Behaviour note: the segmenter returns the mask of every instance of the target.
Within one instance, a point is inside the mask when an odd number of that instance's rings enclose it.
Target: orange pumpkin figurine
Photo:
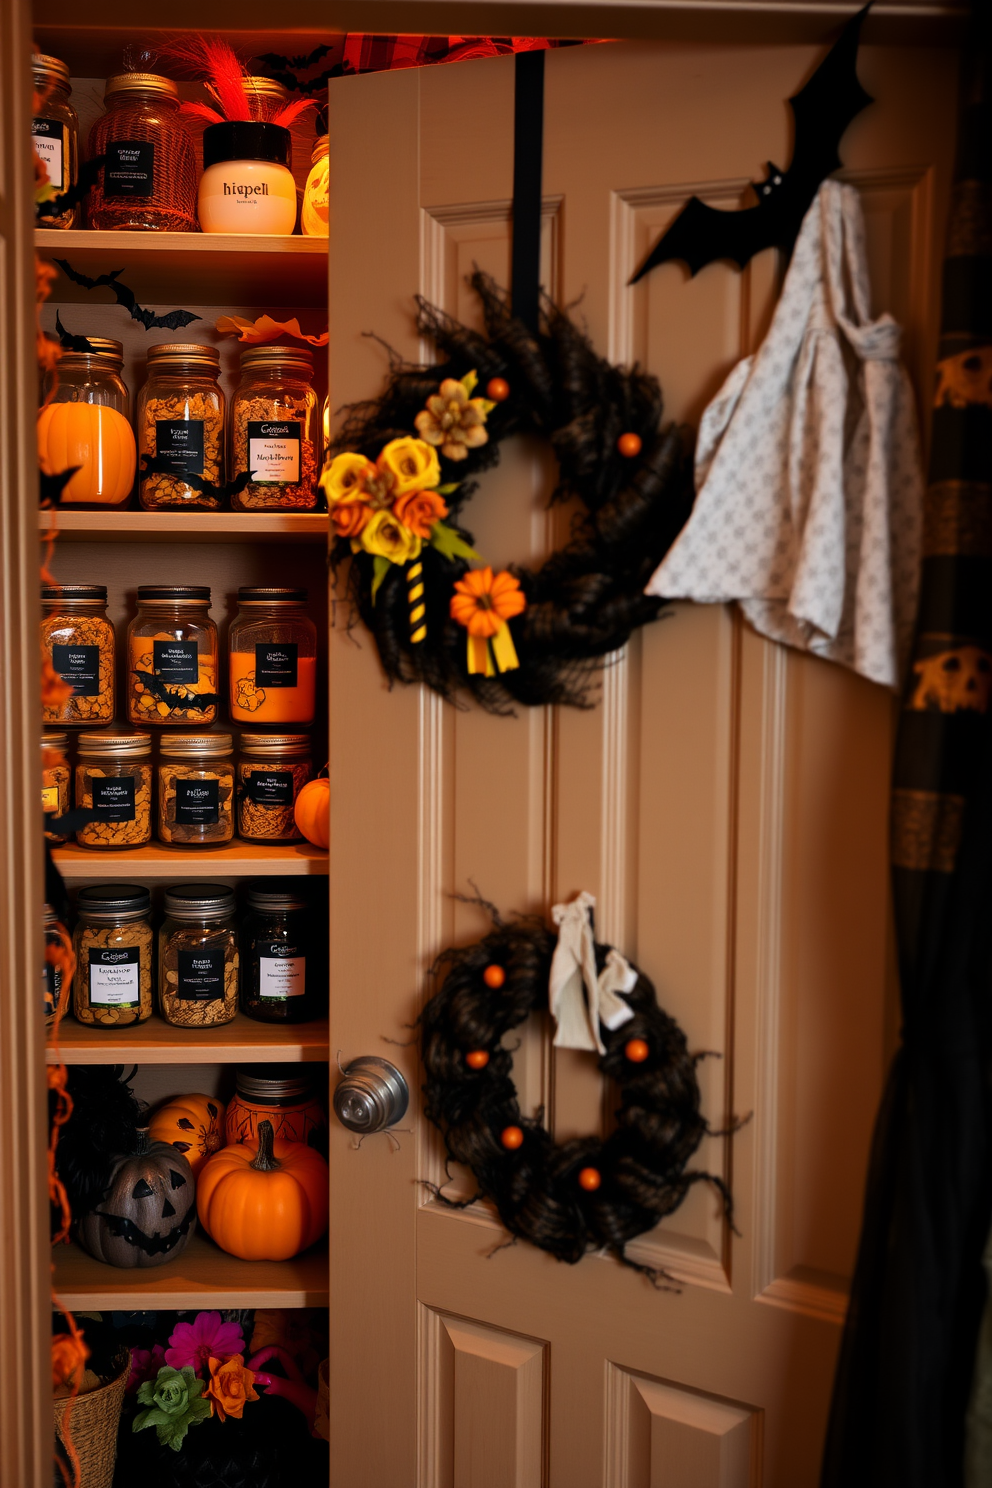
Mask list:
[[[128,499],[133,485],[136,465],[136,443],[129,421],[113,407],[87,402],[51,402],[41,409],[37,421],[37,435],[39,462],[44,473],[53,475],[75,466],[75,471],[63,490],[60,501],[64,504],[118,506]]]
[[[294,808],[294,819],[297,827],[306,839],[315,845],[326,850],[329,845],[329,780],[325,773],[307,783],[298,794]]]
[[[196,1177],[208,1158],[224,1145],[225,1105],[214,1097],[201,1094],[192,1094],[177,1097],[164,1103],[149,1119],[149,1136],[152,1141],[169,1143],[182,1153]]]
[[[197,1207],[202,1226],[221,1249],[244,1260],[288,1260],[309,1247],[327,1231],[329,1216],[328,1166],[323,1158],[309,1146],[274,1139],[272,1124],[267,1120],[260,1122],[258,1144],[233,1145],[220,1150],[203,1165],[197,1184]]]

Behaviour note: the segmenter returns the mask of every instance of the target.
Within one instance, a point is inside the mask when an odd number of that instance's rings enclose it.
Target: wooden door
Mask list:
[[[426,970],[442,946],[481,937],[486,916],[452,896],[478,890],[506,911],[541,911],[585,888],[598,895],[597,932],[642,965],[696,1049],[716,1052],[700,1066],[705,1111],[715,1129],[733,1115],[750,1117],[736,1136],[707,1139],[697,1161],[733,1186],[739,1234],[730,1230],[714,1192],[702,1186],[632,1253],[677,1280],[667,1291],[599,1256],[569,1267],[506,1237],[488,1208],[446,1209],[422,1184],[444,1179],[441,1144],[413,1105],[397,1141],[332,1136],[332,1484],[351,1488],[809,1488],[816,1483],[834,1362],[854,1257],[869,1136],[892,1039],[893,1003],[887,903],[886,827],[893,698],[843,670],[762,641],[727,608],[680,605],[610,661],[595,710],[531,709],[503,719],[384,683],[369,636],[351,628],[340,595],[331,643],[332,903],[331,1049],[341,1059],[385,1053],[420,1084],[410,1028],[430,988]],[[789,159],[788,98],[823,53],[817,48],[623,43],[554,52],[547,57],[544,193],[544,283],[615,361],[642,361],[661,379],[669,417],[695,422],[734,361],[761,341],[780,274],[771,252],[743,271],[715,264],[690,281],[679,265],[665,265],[634,290],[626,282],[649,245],[691,191],[731,209],[767,159]],[[465,277],[475,263],[508,280],[514,63],[499,59],[335,82],[332,89],[331,406],[376,393],[387,366],[379,336],[415,359],[412,296],[418,290],[462,319],[478,318]],[[862,51],[861,77],[877,101],[848,131],[844,159],[866,205],[876,312],[889,308],[905,327],[905,352],[919,390],[929,386],[954,105],[954,58],[949,52],[875,47]],[[483,482],[466,519],[488,560],[534,562],[562,539],[568,514],[548,515],[549,452],[517,446]],[[529,1028],[515,1063],[518,1087],[561,1138],[600,1127],[608,1101],[590,1056],[553,1051],[547,1026]],[[445,1193],[472,1192],[460,1173]]]

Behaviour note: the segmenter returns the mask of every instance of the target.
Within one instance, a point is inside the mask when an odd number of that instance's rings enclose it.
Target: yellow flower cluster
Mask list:
[[[430,538],[433,525],[449,513],[443,497],[435,490],[440,481],[440,466],[435,448],[419,438],[405,437],[389,441],[375,462],[356,452],[339,453],[321,475],[320,484],[327,498],[331,520],[337,535],[351,540],[352,549],[384,558],[401,566],[419,555],[422,543]]]

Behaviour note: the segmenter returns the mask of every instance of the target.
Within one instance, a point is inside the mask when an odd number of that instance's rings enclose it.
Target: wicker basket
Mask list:
[[[62,1421],[71,1402],[68,1426],[71,1442],[78,1456],[80,1467],[80,1488],[111,1488],[116,1458],[117,1436],[125,1389],[130,1370],[131,1353],[126,1350],[118,1355],[115,1363],[119,1372],[108,1384],[71,1400],[67,1398],[54,1401],[56,1433],[63,1444]]]

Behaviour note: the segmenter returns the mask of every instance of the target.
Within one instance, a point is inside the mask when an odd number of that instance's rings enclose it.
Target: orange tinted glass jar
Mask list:
[[[105,165],[90,194],[88,208],[89,227],[101,229],[164,231],[195,231],[197,171],[193,143],[179,115],[178,89],[171,80],[154,74],[128,73],[107,79],[105,90],[106,113],[97,120],[89,134],[89,157],[106,156]]]
[[[208,586],[143,585],[138,588],[138,613],[128,628],[128,715],[131,723],[202,730],[215,722],[217,714],[218,650],[217,627],[209,615],[210,591]]]
[[[236,1095],[226,1109],[226,1139],[228,1144],[249,1144],[258,1141],[258,1122],[268,1119],[272,1124],[276,1138],[310,1145],[326,1152],[327,1114],[315,1091],[312,1078],[307,1072],[287,1071],[284,1066],[240,1066],[236,1071]]]
[[[229,633],[230,710],[233,721],[259,726],[308,725],[313,721],[315,710],[316,658],[316,627],[306,612],[307,590],[302,588],[246,587],[239,588],[239,611]]]

